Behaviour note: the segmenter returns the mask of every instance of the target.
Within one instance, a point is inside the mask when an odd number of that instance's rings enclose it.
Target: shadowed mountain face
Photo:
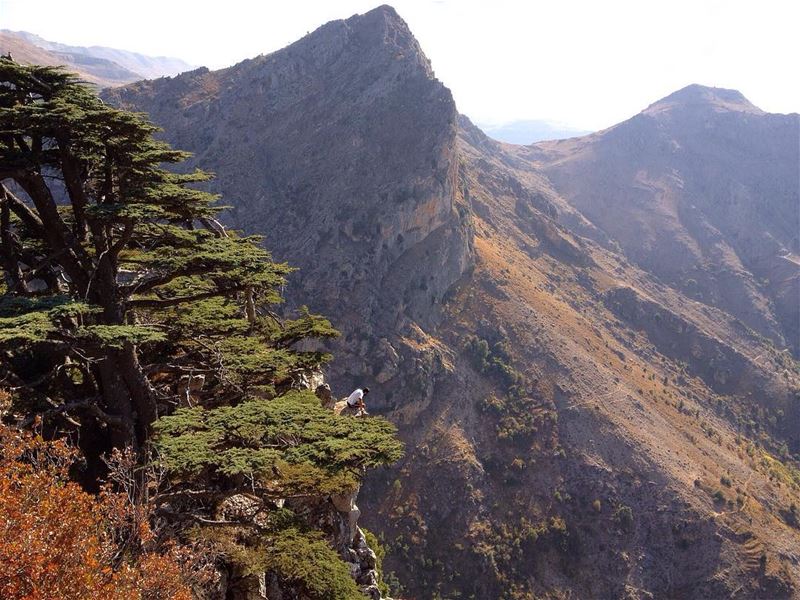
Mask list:
[[[558,191],[576,208],[620,245],[629,258],[691,298],[721,308],[780,346],[788,345],[797,356],[800,351],[800,279],[800,185],[800,116],[767,114],[749,103],[738,91],[692,85],[663,99],[628,121],[590,137],[537,145],[528,154],[549,177]]]
[[[234,206],[226,216],[228,224],[264,236],[266,245],[280,258],[300,268],[302,289],[287,289],[289,300],[308,303],[335,318],[349,337],[348,344],[374,346],[382,330],[394,330],[399,318],[430,322],[444,294],[469,263],[471,251],[465,209],[457,209],[456,109],[449,91],[433,77],[430,66],[404,22],[390,8],[331,23],[285,49],[214,73],[201,69],[170,80],[140,83],[108,93],[108,99],[148,112],[177,147],[193,149],[196,153],[190,164],[209,168],[218,174],[213,190],[221,191]]]
[[[397,423],[409,451],[401,463],[367,481],[360,497],[364,522],[388,541],[387,568],[396,572],[411,598],[461,597],[751,597],[790,598],[800,590],[800,533],[790,507],[799,502],[800,370],[790,353],[781,351],[791,335],[777,275],[765,283],[759,269],[786,268],[780,285],[795,285],[797,242],[789,230],[793,151],[781,142],[796,134],[796,118],[764,114],[735,93],[694,87],[677,93],[624,124],[585,138],[518,148],[496,143],[458,114],[449,92],[436,78],[407,26],[391,7],[381,7],[366,14],[330,23],[285,49],[217,72],[203,70],[108,91],[107,100],[148,112],[173,144],[195,152],[193,164],[218,173],[213,185],[232,206],[226,223],[262,235],[275,256],[301,268],[288,287],[291,301],[327,313],[342,331],[328,377],[339,397],[358,384],[370,386],[369,406]],[[695,273],[693,285],[681,279],[683,271]]]
[[[172,75],[191,69],[190,65],[179,59],[167,57],[153,57],[129,51],[98,46],[86,47],[71,46],[45,40],[37,35],[22,31],[0,30],[0,51],[4,53],[11,52],[16,61],[27,64],[38,64],[51,66],[62,65],[79,74],[84,80],[101,88],[117,86],[148,78],[155,78]]]

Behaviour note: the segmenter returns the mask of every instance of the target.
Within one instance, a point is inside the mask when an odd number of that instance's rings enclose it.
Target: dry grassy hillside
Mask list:
[[[11,53],[15,61],[25,64],[34,64],[50,66],[63,66],[75,73],[84,81],[100,88],[106,88],[124,85],[146,78],[155,78],[174,75],[192,69],[190,65],[179,59],[167,57],[152,57],[124,50],[97,46],[87,47],[72,46],[48,41],[28,32],[0,30],[0,54]]]
[[[461,150],[463,183],[475,213],[477,263],[474,273],[460,284],[437,336],[422,342],[427,351],[442,355],[443,374],[428,404],[407,406],[392,412],[417,450],[401,468],[401,476],[375,489],[376,509],[396,540],[391,563],[422,597],[438,584],[446,597],[455,589],[482,599],[504,593],[559,597],[790,597],[797,591],[799,533],[790,508],[799,502],[800,472],[778,460],[785,439],[796,439],[798,372],[784,373],[786,357],[721,312],[686,299],[614,253],[557,225],[552,218],[565,203],[541,175],[517,162],[462,121]],[[487,340],[492,358],[510,367],[520,379],[514,381],[492,367],[483,370],[476,361],[472,335]],[[737,382],[720,383],[726,359],[735,362]],[[492,351],[499,342],[508,354]],[[704,367],[716,359],[716,371]],[[795,422],[787,429],[776,422]]]

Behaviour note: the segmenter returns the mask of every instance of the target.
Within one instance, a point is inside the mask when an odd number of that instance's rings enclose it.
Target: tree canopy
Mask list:
[[[208,173],[178,174],[164,167],[187,157],[152,137],[157,129],[141,116],[108,106],[70,75],[57,68],[22,66],[4,58],[0,63],[0,243],[6,289],[0,302],[0,342],[12,355],[4,363],[15,389],[25,390],[25,412],[98,421],[113,430],[116,445],[145,443],[155,419],[179,404],[182,378],[203,375],[205,384],[195,395],[222,403],[238,402],[254,389],[273,394],[276,386],[320,363],[325,356],[290,349],[301,338],[336,335],[326,320],[303,311],[296,321],[282,322],[264,308],[281,301],[279,290],[291,268],[273,261],[258,239],[225,230],[217,220],[217,197],[188,185],[208,180]],[[33,353],[44,360],[30,360]]]
[[[2,420],[21,429],[34,425],[53,438],[74,431],[89,464],[82,477],[89,488],[97,488],[111,448],[127,449],[138,464],[127,494],[157,520],[174,524],[171,535],[181,540],[229,541],[222,548],[228,561],[271,569],[315,598],[351,597],[356,589],[334,551],[320,554],[324,536],[282,504],[286,498],[320,498],[354,489],[364,470],[397,460],[403,452],[392,425],[381,419],[343,417],[321,407],[315,395],[297,388],[330,357],[323,352],[298,349],[299,341],[338,335],[328,320],[302,308],[294,318],[279,317],[272,307],[282,301],[280,290],[292,268],[273,260],[259,238],[228,230],[218,221],[219,198],[200,189],[210,175],[201,171],[180,174],[174,166],[188,156],[153,137],[158,130],[141,115],[108,106],[72,75],[58,68],[22,65],[0,57],[0,259],[4,277],[0,290],[0,374],[10,401],[0,407]],[[221,521],[215,517],[230,499],[246,497],[270,517],[258,522],[251,514]],[[304,560],[299,563],[274,549],[282,544]]]

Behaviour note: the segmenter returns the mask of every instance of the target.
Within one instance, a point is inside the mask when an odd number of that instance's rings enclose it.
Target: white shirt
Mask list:
[[[358,388],[350,394],[346,401],[349,406],[354,406],[358,404],[363,398],[364,393],[362,389]]]

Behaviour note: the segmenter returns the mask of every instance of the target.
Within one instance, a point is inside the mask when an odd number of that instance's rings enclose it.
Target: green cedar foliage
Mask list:
[[[394,437],[395,428],[383,419],[342,416],[320,406],[319,400],[308,391],[292,391],[271,400],[252,399],[233,406],[226,406],[213,409],[197,408],[182,409],[156,422],[156,448],[176,482],[203,476],[221,486],[237,476],[245,476],[250,482],[250,489],[267,498],[315,496],[346,492],[354,489],[363,470],[393,463],[402,456],[402,444]]]
[[[111,446],[133,446],[143,461],[150,446],[167,471],[162,482],[137,480],[136,498],[154,496],[158,514],[185,533],[193,524],[210,530],[205,537],[228,541],[226,555],[242,569],[269,569],[311,598],[355,598],[359,595],[346,567],[321,535],[296,518],[283,519],[280,498],[321,500],[329,494],[352,490],[365,469],[397,461],[403,451],[392,426],[382,419],[342,417],[322,408],[314,395],[293,388],[329,358],[325,353],[297,349],[297,342],[338,335],[327,320],[302,308],[295,319],[281,319],[269,309],[281,301],[280,290],[292,268],[273,261],[258,239],[225,230],[217,220],[217,197],[190,186],[208,180],[207,173],[177,174],[167,168],[188,156],[153,138],[156,128],[141,115],[107,106],[73,76],[58,68],[21,65],[0,57],[0,259],[5,280],[0,285],[0,376],[15,398],[10,418],[24,424],[42,416],[50,432],[79,428],[90,466],[99,469],[99,453]],[[219,522],[215,514],[227,501],[244,496],[257,503],[261,517]]]
[[[301,584],[310,596],[322,600],[356,600],[364,597],[357,589],[347,567],[339,560],[337,555],[324,541],[319,534],[309,533],[304,534],[295,529],[288,529],[281,532],[266,552],[269,567],[275,570],[282,579],[290,583],[296,582]]]
[[[187,185],[207,181],[207,173],[177,174],[164,167],[188,156],[153,138],[156,128],[139,115],[110,107],[68,73],[56,68],[19,65],[6,58],[0,60],[0,252],[6,285],[0,301],[0,345],[6,352],[2,367],[7,380],[29,398],[26,405],[55,419],[103,420],[115,430],[115,444],[144,444],[154,420],[177,405],[182,396],[181,377],[204,375],[204,386],[193,395],[194,403],[241,402],[253,389],[268,395],[329,358],[321,353],[296,351],[292,346],[302,339],[337,335],[327,320],[303,310],[296,320],[280,321],[267,308],[281,301],[279,290],[291,268],[273,261],[257,237],[244,237],[223,228],[217,221],[217,197]],[[65,363],[86,374],[79,379],[62,377]],[[34,365],[21,359],[34,350],[42,359]]]
[[[195,532],[198,537],[216,544],[241,573],[274,572],[288,585],[295,586],[310,598],[360,598],[346,567],[318,532],[306,530],[288,510],[278,508],[284,499],[317,501],[330,495],[353,492],[366,469],[393,463],[402,456],[402,444],[396,439],[394,426],[380,418],[361,418],[339,415],[321,406],[318,398],[308,391],[293,390],[271,399],[252,398],[233,406],[185,408],[156,422],[155,449],[168,474],[168,498],[184,506],[187,512],[197,513],[210,504],[221,506],[236,498],[251,508],[224,521],[198,527]]]
[[[256,534],[244,528],[199,528],[194,531],[195,537],[212,542],[228,556],[242,575],[253,575],[267,571],[276,574],[283,590],[295,597],[317,600],[363,600],[364,596],[358,589],[346,565],[318,532],[308,530],[294,523],[296,519],[290,514],[284,519],[288,525],[271,531],[261,530]]]

